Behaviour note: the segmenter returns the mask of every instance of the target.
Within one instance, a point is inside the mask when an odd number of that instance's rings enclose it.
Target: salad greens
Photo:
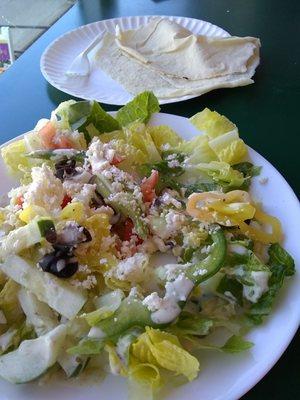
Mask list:
[[[173,382],[178,374],[187,382],[197,377],[203,352],[209,350],[232,354],[249,349],[254,345],[243,337],[253,325],[260,324],[270,314],[284,280],[295,273],[294,260],[281,245],[282,235],[280,221],[264,212],[251,195],[251,180],[260,173],[260,168],[247,160],[247,147],[239,135],[237,127],[225,117],[207,108],[189,119],[200,134],[189,140],[184,140],[172,129],[166,125],[153,126],[149,124],[150,117],[161,108],[152,92],[143,92],[112,116],[95,101],[66,101],[52,112],[50,119],[39,121],[33,131],[2,149],[2,157],[10,172],[20,179],[20,186],[9,191],[7,204],[0,208],[1,237],[0,242],[0,376],[14,383],[28,382],[48,373],[54,365],[65,373],[68,379],[83,374],[91,374],[106,363],[112,373],[128,377],[129,397],[152,399],[164,383],[164,377]],[[221,329],[226,332],[226,339],[218,346],[213,344],[213,335]],[[160,254],[164,261],[155,261]]]

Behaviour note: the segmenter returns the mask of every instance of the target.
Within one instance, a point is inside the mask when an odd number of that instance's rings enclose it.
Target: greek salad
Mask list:
[[[50,374],[62,373],[70,379],[91,374],[99,369],[127,377],[130,390],[137,398],[151,399],[166,382],[191,381],[198,377],[202,351],[216,351],[234,353],[249,349],[253,344],[245,339],[244,335],[268,316],[285,278],[295,273],[294,260],[281,245],[283,237],[280,221],[265,212],[263,204],[258,204],[249,191],[252,178],[260,173],[260,168],[247,161],[247,147],[239,135],[237,127],[225,117],[207,108],[193,116],[190,121],[199,131],[199,136],[184,141],[170,126],[152,126],[149,122],[152,114],[159,111],[158,101],[152,92],[142,92],[112,116],[95,101],[68,101],[60,104],[49,119],[41,119],[32,131],[2,148],[2,157],[9,171],[19,179],[20,185],[9,191],[0,210],[0,376],[13,383],[25,383]],[[216,345],[212,336],[221,330],[225,341]],[[172,262],[155,261],[167,257]]]

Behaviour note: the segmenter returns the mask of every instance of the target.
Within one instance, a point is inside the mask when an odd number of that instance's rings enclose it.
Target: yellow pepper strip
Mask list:
[[[252,239],[266,244],[279,242],[282,238],[282,233],[280,221],[276,218],[265,213],[253,205],[249,193],[241,190],[234,190],[226,194],[218,192],[212,192],[194,193],[189,197],[187,205],[187,213],[193,217],[205,222],[213,223],[215,222],[227,226],[237,226],[244,234]],[[263,226],[260,228],[246,224],[244,221],[253,218]],[[266,232],[263,228],[267,226],[271,227],[272,232]]]
[[[188,198],[187,209],[188,214],[203,221],[212,223],[216,222],[222,225],[229,226],[237,226],[241,220],[242,221],[253,218],[255,211],[255,207],[251,204],[251,200],[250,196],[247,192],[239,190],[234,190],[226,194],[218,192],[211,193],[213,192],[194,193]]]
[[[254,216],[255,220],[265,225],[269,225],[273,231],[269,233],[260,229],[242,222],[239,223],[239,227],[242,232],[247,236],[254,240],[257,240],[261,242],[266,244],[280,242],[282,239],[282,233],[281,224],[279,220],[275,217],[269,215],[265,213],[258,209],[257,208]]]

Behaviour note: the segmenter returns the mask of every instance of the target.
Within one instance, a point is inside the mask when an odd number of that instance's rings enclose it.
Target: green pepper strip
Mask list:
[[[132,201],[134,198],[132,194],[128,192],[122,192],[122,202],[112,200],[108,200],[109,196],[115,193],[112,188],[110,182],[106,178],[99,174],[97,174],[95,182],[97,186],[97,190],[103,197],[106,203],[110,204],[114,209],[116,211],[129,218],[133,221],[137,235],[143,239],[147,239],[148,230],[147,226],[142,218],[142,210],[138,207],[135,208],[131,206]]]
[[[77,161],[83,161],[86,156],[86,152],[85,151],[77,150],[73,150],[71,155],[69,151],[64,152],[63,150],[59,150],[59,153],[55,150],[36,150],[25,154],[26,157],[39,159],[48,160],[58,161],[65,158],[69,158],[73,159]]]
[[[191,266],[186,270],[185,275],[188,278],[197,286],[202,282],[208,279],[217,273],[224,263],[227,251],[227,244],[225,236],[223,232],[220,228],[218,228],[210,234],[213,241],[209,255],[201,261]]]
[[[151,318],[151,313],[146,306],[144,306],[140,300],[132,298],[126,298],[121,305],[114,315],[104,320],[100,321],[97,325],[107,337],[117,336],[124,332],[130,328],[137,326],[143,327],[148,326],[159,328],[170,324],[159,325],[153,322]],[[226,255],[227,243],[223,231],[219,229],[214,231],[211,235],[213,242],[210,254],[205,259],[194,265],[188,268],[185,274],[187,278],[191,280],[196,285],[206,280],[218,272],[223,265]],[[208,271],[204,274],[201,274],[205,268]],[[180,302],[181,309],[185,303]],[[196,273],[200,271],[200,274]]]

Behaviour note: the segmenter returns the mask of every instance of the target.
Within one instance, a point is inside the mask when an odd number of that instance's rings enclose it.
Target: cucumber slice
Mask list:
[[[41,242],[46,235],[50,232],[55,232],[55,228],[53,222],[47,218],[38,218],[40,219],[33,220],[25,226],[18,228],[12,231],[6,236],[1,240],[0,247],[0,257],[4,258],[9,255],[18,253],[24,249],[28,248],[37,243]]]
[[[12,279],[33,293],[39,300],[48,304],[53,309],[62,315],[69,319],[74,318],[84,305],[87,299],[86,294],[82,291],[74,287],[67,282],[41,270],[29,263],[19,256],[13,255],[6,259],[5,263],[0,264],[0,270]]]
[[[56,362],[59,354],[64,343],[67,331],[67,327],[64,325],[60,325],[52,330],[48,333],[36,339],[23,341],[17,350],[8,353],[0,357],[0,376],[12,383],[23,383],[31,381],[37,378],[44,373]]]

